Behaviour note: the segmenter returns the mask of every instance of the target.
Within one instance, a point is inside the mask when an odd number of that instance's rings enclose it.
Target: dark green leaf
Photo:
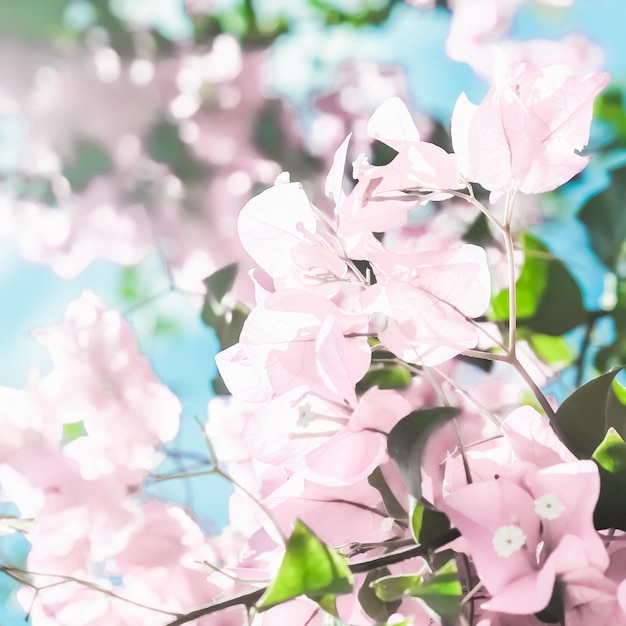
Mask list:
[[[546,607],[534,615],[542,622],[550,624],[564,624],[565,594],[565,586],[558,578],[554,585],[552,595]]]
[[[434,539],[442,536],[445,532],[451,528],[450,520],[444,513],[436,509],[434,506],[422,499],[422,500],[416,503],[411,514],[411,529],[414,540],[419,544],[427,544]]]
[[[423,574],[405,574],[403,575],[391,575],[380,578],[372,582],[371,584],[378,598],[385,602],[392,602],[400,600],[405,596],[410,594],[411,590],[419,588],[423,581]]]
[[[525,233],[523,240],[525,259],[521,273],[516,284],[517,310],[517,320],[519,328],[527,328],[537,333],[554,336],[561,335],[586,321],[586,314],[581,292],[577,283],[561,261],[553,256],[546,247],[535,237]],[[492,320],[508,320],[508,288],[495,295],[492,301]]]
[[[371,160],[372,165],[381,166],[388,164],[397,156],[398,152],[386,144],[377,140],[373,140],[371,147]]]
[[[427,580],[425,575],[420,574],[393,576],[388,576],[377,580],[372,583],[377,596],[382,600],[388,602],[400,599],[406,595],[418,598],[432,611],[445,622],[456,619],[460,615],[461,606],[462,590],[455,561],[451,560],[438,570]]]
[[[481,212],[470,226],[463,236],[462,239],[468,243],[484,246],[488,244],[493,244],[494,238],[489,227],[489,223],[485,215]]]
[[[383,505],[388,515],[394,519],[401,520],[408,520],[408,513],[399,502],[391,490],[379,466],[368,476],[368,483],[379,492],[383,501]]]
[[[400,365],[387,365],[374,369],[370,369],[356,385],[356,391],[360,394],[375,386],[381,389],[402,389],[410,386],[412,379],[411,373],[404,367]]]
[[[321,603],[322,608],[328,612],[332,602],[328,595],[333,596],[352,592],[353,577],[346,559],[341,556],[332,548],[323,543],[302,521],[296,519],[293,531],[286,545],[286,551],[276,576],[257,605],[258,611],[263,611],[288,600],[303,595]]]
[[[215,395],[230,395],[230,392],[223,380],[222,376],[218,372],[218,375],[211,382],[211,387]]]
[[[589,234],[591,246],[605,266],[614,271],[626,236],[626,166],[611,171],[611,182],[607,188],[590,198],[580,211],[578,217],[585,225]]]
[[[601,376],[587,383],[572,393],[561,405],[557,411],[556,417],[560,426],[563,430],[566,444],[578,458],[590,458],[602,441],[608,429],[612,426],[622,437],[626,436],[626,406],[617,398],[613,385],[613,381],[622,370],[618,369]]]
[[[626,484],[626,444],[623,439],[615,429],[610,427],[603,440],[593,453],[592,457],[599,467],[601,485],[599,498],[594,513],[594,525],[598,529],[616,528],[622,530],[626,530]]]
[[[622,139],[626,139],[626,108],[623,94],[618,88],[610,87],[599,94],[594,103],[594,117],[608,122],[612,125],[616,135]]]
[[[371,584],[379,578],[391,575],[389,568],[379,568],[368,573],[365,580],[358,593],[358,600],[366,614],[377,622],[386,622],[390,616],[394,614],[398,609],[401,603],[400,599],[390,602],[386,602],[380,599],[376,594]]]
[[[231,263],[218,270],[203,280],[208,292],[217,302],[222,302],[222,301],[232,288],[238,272],[238,263]]]
[[[414,411],[400,420],[389,433],[387,443],[388,453],[396,468],[407,485],[410,494],[419,501],[421,497],[421,458],[428,439],[433,432],[460,414],[460,410],[452,407],[436,407],[438,408],[423,409]]]

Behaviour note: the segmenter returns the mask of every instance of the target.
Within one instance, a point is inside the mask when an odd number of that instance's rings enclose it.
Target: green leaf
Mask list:
[[[434,539],[442,535],[451,528],[450,520],[444,513],[436,509],[433,505],[423,499],[415,503],[411,515],[411,529],[414,540],[419,544],[427,544]]]
[[[431,434],[452,419],[460,414],[460,410],[452,407],[438,407],[434,408],[417,410],[412,412],[400,420],[388,434],[387,445],[388,453],[396,468],[405,482],[411,495],[419,501],[421,497],[421,459],[427,441]]]
[[[626,235],[626,166],[611,170],[609,186],[590,198],[579,212],[578,217],[586,227],[589,234],[590,242],[592,248],[602,262],[608,269],[615,270]]]
[[[106,174],[112,172],[112,163],[107,153],[103,148],[93,141],[81,140],[76,143],[74,158],[72,162],[67,164],[64,169],[64,174],[74,191],[84,191],[94,177]]]
[[[180,139],[178,126],[167,121],[163,121],[151,129],[147,142],[149,155],[156,161],[169,165],[173,173],[184,182],[196,182],[207,177],[209,172],[207,166],[196,159],[186,144]]]
[[[379,492],[383,501],[383,505],[388,515],[394,519],[399,520],[408,520],[409,517],[407,512],[398,501],[387,482],[379,465],[368,477],[368,483]]]
[[[120,293],[123,298],[128,301],[133,302],[138,300],[145,296],[138,269],[135,267],[124,267],[120,269],[119,278]]]
[[[390,602],[386,602],[380,599],[376,594],[371,584],[379,578],[391,575],[390,570],[386,568],[379,568],[368,573],[363,584],[358,593],[358,601],[366,614],[377,622],[386,622],[390,616],[394,614],[398,609],[401,603],[400,599]]]
[[[238,270],[238,263],[235,262],[223,267],[204,279],[204,283],[207,289],[207,293],[211,295],[214,300],[221,303],[226,295],[229,293],[232,288],[236,278]]]
[[[525,258],[521,273],[516,284],[517,310],[517,320],[519,328],[526,328],[536,333],[554,336],[561,335],[586,321],[586,314],[580,288],[563,263],[558,259],[536,238],[529,234],[524,234],[523,239]],[[508,319],[508,288],[495,295],[492,301],[492,313],[491,318],[497,321]]]
[[[594,513],[594,524],[597,529],[615,528],[626,531],[626,500],[623,496],[626,492],[626,443],[616,430],[610,427],[600,445],[594,451],[592,457],[598,466],[601,484],[599,498]]]
[[[372,582],[376,595],[385,602],[392,602],[408,595],[419,599],[432,611],[445,622],[456,619],[459,615],[461,609],[462,587],[458,577],[456,562],[452,559],[428,578],[422,574],[387,576]]]
[[[407,595],[411,595],[411,591],[419,588],[423,581],[423,574],[406,574],[402,575],[395,575],[385,576],[371,583],[377,597],[384,602],[394,602],[400,600]]]
[[[626,436],[626,407],[620,400],[615,392],[614,381],[623,369],[617,369],[590,381],[572,393],[561,405],[556,413],[556,418],[564,432],[565,443],[578,458],[591,458],[596,448],[601,444],[608,429],[612,426],[622,437]]]
[[[68,0],[47,0],[43,3],[39,0],[26,0],[14,1],[6,0],[0,3],[0,32],[11,37],[37,41],[37,45],[41,45],[41,39],[58,37],[63,28],[63,16]]]
[[[412,381],[412,375],[406,368],[400,365],[387,365],[374,369],[370,369],[356,385],[356,391],[360,394],[375,386],[381,389],[403,389],[409,387]]]
[[[69,423],[65,423],[63,426],[63,435],[62,439],[64,443],[66,443],[87,435],[87,433],[84,424],[81,420],[77,422]]]
[[[317,602],[328,612],[332,605],[329,596],[351,593],[353,578],[346,559],[341,556],[332,548],[325,544],[300,520],[296,520],[293,531],[286,545],[286,551],[277,574],[258,604],[256,609],[263,611],[293,598],[304,595]]]
[[[548,364],[558,369],[563,369],[573,363],[575,359],[575,355],[564,337],[557,337],[541,334],[532,334],[529,338],[529,342],[534,352],[544,360]]]
[[[612,391],[614,392],[615,396],[622,404],[626,405],[626,388],[617,377],[612,380]]]
[[[594,117],[610,123],[613,127],[615,134],[622,139],[626,138],[626,107],[624,101],[623,93],[617,88],[610,86],[601,93],[596,99],[594,103]]]
[[[477,245],[484,246],[494,244],[494,238],[491,232],[488,221],[484,214],[481,212],[467,230],[462,237],[463,241]]]
[[[517,319],[529,318],[535,314],[547,286],[547,261],[543,256],[546,252],[546,248],[535,238],[528,234],[524,234],[522,240],[525,260],[520,274],[516,284],[517,310]],[[509,313],[508,306],[509,290],[505,289],[498,293],[493,299],[492,303],[494,319],[499,320],[508,320]]]

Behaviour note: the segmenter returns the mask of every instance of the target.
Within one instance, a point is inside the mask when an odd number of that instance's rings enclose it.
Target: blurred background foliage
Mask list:
[[[49,365],[46,354],[28,337],[30,328],[61,322],[68,302],[91,288],[130,320],[159,377],[181,398],[183,418],[179,437],[167,447],[162,472],[193,470],[201,452],[195,416],[204,419],[216,372],[212,356],[235,339],[252,298],[246,275],[249,264],[236,240],[236,214],[250,196],[269,186],[282,170],[289,171],[324,209],[323,180],[334,151],[348,132],[353,132],[353,155],[369,151],[373,163],[389,162],[394,153],[366,137],[366,119],[387,96],[397,95],[407,102],[424,137],[450,151],[449,120],[456,99],[463,90],[477,103],[489,87],[482,60],[491,44],[509,45],[513,54],[531,44],[558,59],[560,53],[534,41],[561,43],[580,71],[611,70],[614,80],[597,101],[589,153],[595,155],[589,167],[569,184],[530,203],[517,225],[526,257],[519,279],[520,333],[546,364],[566,368],[548,390],[561,400],[585,380],[626,361],[626,61],[622,53],[626,5],[620,0],[509,3],[513,12],[492,32],[472,37],[472,25],[454,24],[454,14],[463,2],[373,0],[0,0],[0,329],[2,344],[0,384],[23,387],[33,366],[45,372]],[[148,488],[150,494],[186,504],[209,532],[224,526],[229,487],[216,478],[206,499],[207,481]],[[496,245],[483,218],[476,219],[463,238],[484,245]],[[494,294],[491,318],[506,328],[506,293]],[[28,541],[20,538],[0,543],[2,553],[26,557]],[[24,616],[9,600],[0,613],[4,626]],[[433,207],[412,217],[415,224],[440,210]],[[15,586],[4,580],[5,600]],[[240,305],[226,297],[231,286]]]

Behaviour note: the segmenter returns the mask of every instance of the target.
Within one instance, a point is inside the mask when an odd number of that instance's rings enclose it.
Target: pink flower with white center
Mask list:
[[[507,557],[521,549],[526,544],[526,537],[522,529],[516,525],[507,525],[497,528],[493,535],[492,541],[494,549],[499,556]]]
[[[463,536],[463,544],[473,559],[479,575],[492,598],[482,606],[486,609],[515,614],[526,614],[540,611],[548,604],[556,578],[565,583],[584,575],[583,570],[592,572],[594,577],[602,578],[610,562],[604,544],[593,523],[593,514],[600,490],[599,470],[592,460],[575,460],[556,438],[545,419],[527,406],[513,412],[501,425],[506,440],[485,451],[468,450],[467,458],[474,483],[466,484],[460,480],[460,459],[449,459],[446,468],[448,495],[444,498],[442,507]],[[577,559],[567,557],[575,544]]]
[[[495,74],[494,85],[480,105],[473,105],[463,93],[459,98],[452,117],[452,139],[460,170],[467,180],[479,183],[491,192],[491,201],[494,202],[510,190],[534,194],[552,190],[566,182],[585,167],[589,159],[579,154],[588,141],[594,99],[611,78],[607,73],[592,73],[576,76],[567,65],[556,65],[540,68],[528,63],[510,63],[502,52],[496,50],[494,56]]]

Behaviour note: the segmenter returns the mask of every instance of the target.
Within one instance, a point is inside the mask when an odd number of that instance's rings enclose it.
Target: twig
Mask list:
[[[449,530],[428,545],[418,545],[408,549],[372,558],[349,565],[350,570],[353,574],[364,573],[413,558],[426,556],[430,551],[435,550],[460,537],[460,532],[454,528]],[[259,589],[218,602],[201,607],[183,615],[179,615],[174,621],[168,623],[167,626],[180,626],[210,614],[215,613],[234,606],[241,605],[247,608],[252,607],[262,596],[268,588],[264,587]]]

